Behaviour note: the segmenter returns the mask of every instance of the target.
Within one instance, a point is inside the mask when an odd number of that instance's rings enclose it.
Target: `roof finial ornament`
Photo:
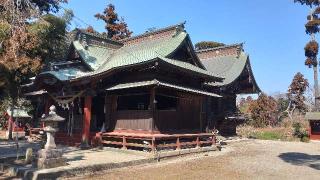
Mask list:
[[[56,108],[53,104],[51,107],[50,105],[49,111],[50,109],[49,114],[50,115],[56,114]]]
[[[183,21],[183,22],[177,25],[176,27],[176,31],[175,35],[179,34],[181,32],[185,32],[185,28],[184,30],[185,26],[184,26],[186,23],[186,21]]]
[[[88,48],[87,38],[85,34],[82,34],[82,44],[85,50],[89,49]]]
[[[241,42],[237,48],[237,58],[239,58],[241,53],[243,50],[243,46],[245,42],[242,42],[242,44]]]

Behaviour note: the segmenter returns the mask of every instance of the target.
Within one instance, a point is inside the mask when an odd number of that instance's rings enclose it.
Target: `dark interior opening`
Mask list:
[[[92,114],[95,118],[94,121],[96,122],[91,123],[91,128],[90,128],[92,131],[97,130],[101,130],[102,127],[104,122],[105,122],[105,114],[104,110],[105,102],[105,97],[103,95],[99,95],[94,97],[92,103]]]
[[[117,105],[117,109],[118,111],[125,110],[148,110],[149,106],[150,99],[150,95],[148,94],[143,94],[141,95],[134,95],[122,96],[118,96]]]
[[[176,110],[177,108],[178,98],[174,97],[167,96],[161,95],[156,95],[157,107],[158,110]]]
[[[314,121],[310,123],[311,127],[311,133],[314,134],[320,134],[320,121]]]

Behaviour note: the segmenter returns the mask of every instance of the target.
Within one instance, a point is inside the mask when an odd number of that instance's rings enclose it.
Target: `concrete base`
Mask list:
[[[52,168],[66,165],[66,158],[62,157],[63,153],[62,150],[58,149],[43,149],[38,151],[38,159],[37,166],[39,169]]]
[[[219,150],[217,146],[207,146],[209,147],[193,148],[183,149],[179,150],[165,151],[161,151],[154,154],[154,158],[160,159],[162,158],[178,156],[183,155],[195,153],[200,153],[204,152],[215,151]]]

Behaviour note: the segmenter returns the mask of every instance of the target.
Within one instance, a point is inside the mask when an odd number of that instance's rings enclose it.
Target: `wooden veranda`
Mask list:
[[[112,145],[116,147],[120,147],[123,149],[131,148],[132,149],[143,149],[152,152],[158,151],[166,149],[173,149],[178,150],[186,148],[198,148],[206,146],[216,146],[216,138],[215,134],[211,133],[192,133],[186,134],[182,133],[176,134],[168,134],[162,133],[152,134],[129,132],[121,132],[113,131],[115,132],[97,133],[96,138],[98,144],[103,145]]]

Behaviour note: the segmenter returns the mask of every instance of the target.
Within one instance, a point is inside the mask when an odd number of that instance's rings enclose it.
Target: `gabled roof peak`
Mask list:
[[[79,39],[84,37],[84,36],[96,38],[100,39],[105,42],[108,43],[114,44],[122,46],[124,44],[120,42],[115,40],[110,39],[103,35],[98,33],[92,33],[85,31],[87,30],[76,28],[73,32],[75,35],[74,40],[79,40]]]
[[[125,44],[130,41],[135,41],[139,39],[144,39],[145,37],[154,36],[152,35],[166,34],[164,33],[169,32],[175,30],[177,32],[186,31],[184,30],[186,21],[184,21],[184,22],[173,25],[163,28],[157,29],[153,31],[149,31],[142,34],[137,35],[135,36],[120,40],[120,42],[123,42]]]
[[[198,53],[210,51],[223,49],[234,48],[239,48],[239,50],[243,50],[243,47],[244,43],[235,43],[237,44],[233,44],[222,46],[217,47],[213,48],[210,48],[198,50],[195,51]]]
[[[234,56],[239,57],[242,51],[243,52],[244,52],[243,45],[243,43],[237,43],[239,44],[234,44],[223,46],[212,48],[203,49],[201,50],[197,50],[196,53],[201,60],[210,59],[215,57],[228,56]]]

